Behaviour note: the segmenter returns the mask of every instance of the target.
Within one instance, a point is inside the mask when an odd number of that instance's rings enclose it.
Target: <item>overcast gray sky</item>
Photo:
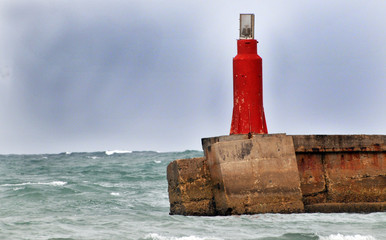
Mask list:
[[[239,13],[255,13],[255,37],[259,41],[258,51],[263,60],[264,105],[269,133],[306,134],[386,134],[386,0],[356,1],[283,1],[239,1],[115,0],[110,1],[86,0],[0,0],[0,154],[15,153],[51,153],[69,151],[140,150],[170,151],[192,149],[201,150],[201,138],[229,134],[232,111],[232,59],[236,54]]]

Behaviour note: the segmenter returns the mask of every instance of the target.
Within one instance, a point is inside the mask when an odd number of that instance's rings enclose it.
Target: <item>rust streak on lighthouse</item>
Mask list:
[[[240,14],[240,39],[237,40],[237,54],[233,59],[233,86],[234,100],[233,113],[230,134],[264,134],[268,134],[263,106],[262,64],[262,59],[257,53],[257,40],[254,39],[254,14]]]

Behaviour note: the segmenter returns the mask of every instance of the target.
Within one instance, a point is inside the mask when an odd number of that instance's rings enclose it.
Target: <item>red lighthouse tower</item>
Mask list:
[[[230,134],[246,134],[250,133],[255,134],[268,134],[263,106],[262,75],[262,59],[257,53],[257,42],[254,38],[254,14],[240,14],[240,39],[237,40],[237,54],[233,59],[233,80],[234,100],[233,113]]]

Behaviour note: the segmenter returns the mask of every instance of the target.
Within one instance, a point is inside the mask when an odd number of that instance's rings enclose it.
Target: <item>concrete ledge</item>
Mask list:
[[[386,209],[386,202],[359,202],[357,203],[323,203],[307,205],[305,207],[305,211],[308,213],[313,213],[317,212],[326,213],[338,213],[342,212],[355,213],[361,213],[380,212],[384,212]]]
[[[378,152],[386,151],[386,135],[292,135],[296,152],[352,152],[356,151],[365,152],[369,152],[373,151]]]

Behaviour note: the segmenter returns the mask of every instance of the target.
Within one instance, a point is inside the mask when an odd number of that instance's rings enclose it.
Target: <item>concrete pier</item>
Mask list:
[[[364,212],[385,211],[386,193],[386,170],[384,165],[386,156],[386,135],[301,135],[269,134],[249,135],[245,134],[215,137],[202,139],[202,143],[205,157],[190,159],[182,159],[171,162],[168,167],[167,174],[169,188],[170,214],[193,215],[218,215],[272,213],[320,212]]]

